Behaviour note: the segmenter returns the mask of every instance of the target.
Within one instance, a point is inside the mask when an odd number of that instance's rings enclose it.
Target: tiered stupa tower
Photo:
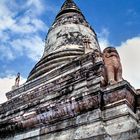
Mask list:
[[[122,70],[119,55],[114,47],[109,47],[107,48],[101,53],[96,34],[86,20],[84,16],[73,0],[66,0],[63,5],[47,35],[45,44],[45,48],[43,56],[30,73],[26,83],[14,89],[6,94],[8,101],[0,105],[0,139],[3,140],[140,140],[140,127],[139,123],[140,117],[140,95],[139,90],[136,91],[129,83],[122,78]]]
[[[45,74],[53,69],[58,67],[71,61],[75,58],[80,56],[86,53],[87,52],[95,50],[95,49],[100,50],[99,44],[98,43],[96,34],[86,20],[84,16],[73,0],[66,0],[57,16],[51,28],[50,29],[46,38],[44,54],[40,61],[38,62],[31,72],[28,78],[28,81],[32,80],[44,74]],[[89,43],[90,47],[85,50],[84,38],[88,38],[91,42]]]

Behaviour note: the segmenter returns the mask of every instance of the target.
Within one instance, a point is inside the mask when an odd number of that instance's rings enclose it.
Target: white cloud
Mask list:
[[[29,16],[25,16],[27,17],[23,17],[23,19],[19,19],[21,20],[17,21],[17,24],[13,24],[10,28],[11,31],[19,34],[27,34],[32,33],[30,34],[37,33],[38,31],[42,31],[44,30],[46,31],[48,29],[44,23],[44,22],[36,18],[33,18]]]
[[[35,8],[36,10],[36,12],[34,13],[38,14],[42,13],[44,10],[44,8],[43,1],[39,0],[28,0],[27,2],[27,6],[31,7],[30,8],[30,11],[34,10]]]
[[[40,36],[40,30],[41,32],[45,32],[49,29],[48,28],[42,20],[40,19],[39,14],[40,14],[44,11],[44,7],[43,0],[29,0],[21,4],[16,1],[9,2],[8,0],[2,0],[4,1],[0,1],[0,39],[1,40],[0,45],[0,53],[3,55],[0,55],[0,60],[4,59],[11,60],[15,59],[15,58],[26,54],[28,58],[32,59],[33,60],[38,60],[38,59],[42,53],[44,45],[44,44]],[[20,8],[19,9],[19,4],[20,4]],[[22,14],[19,13],[21,12]]]
[[[0,1],[0,10],[1,8],[0,13],[0,29],[1,31],[7,29],[8,27],[9,29],[11,25],[15,23],[13,22],[15,22],[13,18],[14,12],[10,11],[10,10],[7,6],[5,1]]]
[[[6,76],[8,77],[0,78],[0,104],[6,101],[7,101],[7,99],[5,95],[5,93],[9,92],[14,84],[15,82],[15,76]],[[21,84],[22,84],[27,80],[21,77],[20,85]]]
[[[0,45],[0,52],[1,56],[0,54],[0,60],[5,60],[3,59],[9,60],[13,60],[15,58],[14,54],[13,54],[11,49],[10,48],[3,45]]]
[[[8,33],[0,31],[0,41],[2,42],[6,42],[10,39]]]
[[[105,38],[100,38],[98,39],[99,41],[100,47],[102,51],[107,47],[111,45],[110,44],[109,41]]]
[[[28,55],[26,56],[33,60],[35,61],[40,59],[38,58],[42,57],[41,56],[43,52],[44,47],[44,43],[40,37],[39,36],[36,36],[32,37],[27,37],[23,39],[17,39],[11,42],[11,45],[12,47],[18,55]]]
[[[110,46],[110,42],[108,40],[109,32],[107,28],[103,28],[101,32],[99,33],[98,34],[98,38],[101,50],[103,51],[106,47]]]
[[[21,33],[33,33],[42,30],[46,30],[47,28],[47,27],[43,21],[41,20],[39,15],[37,14],[43,14],[44,9],[44,5],[43,0],[42,1],[38,0],[33,0],[23,1],[25,2],[21,4],[17,2],[15,1],[9,2],[9,0],[3,0],[5,1],[0,1],[0,30],[11,30],[12,32]],[[18,5],[20,4],[20,6]],[[20,14],[21,13],[23,14]]]
[[[139,71],[140,73],[140,67],[139,63],[140,59],[140,36],[136,37],[134,37],[130,39],[127,40],[120,45],[117,49],[120,55],[123,68],[123,75],[124,79],[125,79],[131,83],[131,85],[135,87],[136,88],[140,88],[140,76]]]

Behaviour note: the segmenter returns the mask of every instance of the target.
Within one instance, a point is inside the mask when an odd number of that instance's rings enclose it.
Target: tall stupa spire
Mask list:
[[[46,39],[44,52],[42,57],[40,61],[38,62],[30,73],[28,79],[28,81],[36,79],[36,78],[48,73],[50,71],[58,67],[66,64],[73,60],[74,58],[79,57],[87,52],[90,52],[96,49],[100,51],[100,48],[97,39],[96,34],[89,24],[86,20],[80,9],[78,7],[73,0],[66,0],[62,6],[59,12],[56,17],[54,22],[52,26],[48,32]],[[85,51],[85,46],[86,48],[84,41],[85,35],[90,41],[90,49],[89,51]]]
[[[75,4],[73,0],[66,0],[62,6],[60,11],[58,15],[57,16],[57,17],[67,12],[69,12],[71,11],[69,10],[74,11],[80,12],[80,10],[76,4]]]

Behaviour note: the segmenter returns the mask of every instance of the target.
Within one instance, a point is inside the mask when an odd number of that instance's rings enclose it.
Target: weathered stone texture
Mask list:
[[[3,140],[140,140],[140,95],[139,90],[136,91],[127,81],[123,80],[120,59],[118,54],[115,48],[106,48],[102,55],[99,47],[95,32],[91,28],[87,22],[79,9],[72,0],[66,0],[55,20],[55,21],[47,36],[45,49],[43,57],[35,66],[31,72],[26,83],[11,91],[6,94],[8,101],[0,105],[0,139]]]
[[[68,72],[64,70],[64,74],[61,74],[59,81],[59,76],[51,79],[47,81],[47,85],[49,85],[47,89],[50,93],[47,92],[47,97],[45,94],[40,97],[41,94],[39,89],[44,85],[46,88],[45,83],[40,86],[36,87],[28,95],[28,90],[23,93],[22,98],[23,103],[19,99],[21,96],[19,93],[11,98],[6,104],[1,105],[1,112],[3,112],[0,117],[0,126],[1,138],[4,137],[7,139],[10,139],[6,136],[14,137],[12,139],[52,139],[63,139],[73,140],[94,139],[111,139],[115,140],[119,137],[126,137],[131,134],[131,136],[138,137],[138,117],[135,113],[136,92],[130,84],[125,81],[112,85],[105,87],[101,87],[102,71],[103,65],[102,61],[95,63],[94,54],[88,54],[83,57],[74,61],[70,64],[65,66],[65,69],[69,68],[70,71]],[[77,64],[77,68],[72,69],[75,62]],[[8,108],[13,104],[13,110]],[[57,81],[62,86],[58,86]],[[51,91],[51,86],[54,88]],[[27,91],[27,97],[25,96]],[[76,62],[80,61],[80,63]],[[32,97],[31,95],[35,95]],[[133,130],[137,130],[136,132]]]

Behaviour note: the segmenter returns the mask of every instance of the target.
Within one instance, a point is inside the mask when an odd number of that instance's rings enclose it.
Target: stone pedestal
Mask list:
[[[104,105],[103,116],[107,133],[110,135],[112,140],[139,140],[140,136],[139,131],[138,119],[139,120],[138,116],[135,111],[136,111],[136,92],[132,86],[131,88],[131,85],[125,81],[121,81],[123,82],[118,83],[115,85],[110,86],[106,88],[105,89],[103,92]]]

